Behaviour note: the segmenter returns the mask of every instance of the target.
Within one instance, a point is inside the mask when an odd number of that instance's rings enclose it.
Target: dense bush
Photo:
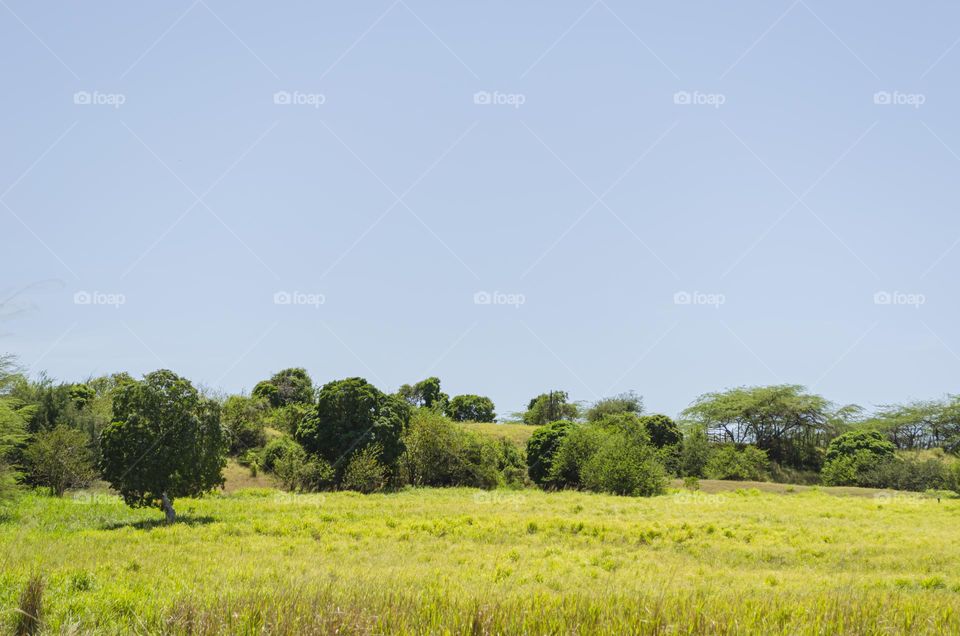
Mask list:
[[[855,486],[913,491],[940,490],[957,490],[959,485],[957,479],[957,460],[942,454],[929,454],[922,456],[915,453],[891,454],[879,454],[861,449],[849,454],[838,456],[825,464],[821,477],[824,484],[834,486]]]
[[[883,434],[875,430],[854,430],[842,434],[833,439],[828,445],[824,459],[829,462],[843,456],[851,457],[861,452],[865,452],[878,458],[885,457],[890,457],[894,456],[895,446]]]
[[[366,446],[357,452],[353,454],[342,478],[341,487],[346,490],[352,490],[364,493],[372,493],[380,490],[386,485],[387,475],[387,469],[380,460],[382,450],[378,444],[372,444]]]
[[[597,449],[584,464],[581,473],[582,486],[587,490],[632,496],[651,496],[663,493],[666,485],[666,475],[664,467],[657,459],[656,452],[651,446],[626,432],[617,431],[604,435]]]
[[[766,452],[754,446],[746,446],[740,449],[731,444],[725,444],[716,449],[711,455],[704,468],[704,475],[710,479],[742,480],[757,481],[764,480],[767,476],[770,464]]]
[[[544,486],[560,488],[577,488],[623,495],[646,496],[662,493],[666,482],[666,471],[658,459],[656,449],[651,445],[645,428],[638,417],[631,413],[607,415],[592,423],[567,426],[553,455],[549,472],[543,482]]]
[[[526,460],[530,479],[535,483],[542,486],[547,485],[554,457],[563,439],[574,425],[572,422],[562,420],[538,427],[529,438],[526,448]]]
[[[505,481],[501,472],[516,460],[504,457],[505,449],[499,442],[466,430],[439,414],[427,409],[419,409],[414,414],[404,440],[406,450],[401,460],[402,481],[417,486],[468,486],[484,488],[492,488]]]
[[[313,492],[329,488],[334,484],[334,472],[330,464],[321,458],[309,457],[299,444],[285,447],[282,453],[277,456],[272,465],[273,471],[285,489],[294,491]]]
[[[88,446],[88,439],[86,434],[62,424],[49,431],[41,431],[34,435],[24,452],[25,466],[30,483],[48,488],[53,495],[62,496],[67,489],[86,486],[95,476],[92,454]]]
[[[705,477],[704,472],[712,451],[712,446],[709,440],[705,427],[699,426],[693,426],[683,438],[680,449],[679,470],[681,476],[698,477]]]
[[[260,457],[259,464],[263,469],[271,472],[275,472],[277,462],[289,454],[295,454],[300,453],[305,455],[305,451],[297,442],[290,438],[283,436],[269,441],[260,453]]]
[[[544,482],[544,486],[554,488],[580,488],[583,484],[582,472],[584,467],[590,459],[600,448],[604,439],[608,432],[597,425],[573,425],[567,434],[562,438],[551,463],[550,470]]]
[[[263,447],[266,442],[264,419],[266,415],[266,403],[258,398],[250,398],[238,395],[229,396],[224,402],[221,411],[221,421],[228,444],[229,452],[233,455],[239,455],[251,449]]]

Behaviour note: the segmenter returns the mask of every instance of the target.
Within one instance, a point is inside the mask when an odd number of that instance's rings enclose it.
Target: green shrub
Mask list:
[[[303,448],[294,440],[288,437],[279,437],[268,442],[261,452],[260,457],[260,466],[265,470],[269,472],[276,472],[276,463],[285,456],[290,453],[299,453],[305,455]]]
[[[400,461],[401,482],[417,486],[466,486],[484,488],[494,488],[503,481],[501,471],[517,459],[505,457],[506,448],[500,442],[464,429],[431,409],[418,409],[413,415],[404,439],[405,452]]]
[[[611,433],[596,425],[573,425],[562,439],[553,457],[548,475],[543,484],[545,487],[562,488],[579,488],[583,486],[582,471],[589,459],[599,450],[604,438]]]
[[[387,471],[385,467],[380,461],[382,451],[378,444],[369,445],[354,453],[344,472],[341,484],[342,489],[357,491],[363,493],[371,493],[382,489],[386,485]]]
[[[896,447],[881,432],[874,430],[856,430],[844,433],[836,437],[829,444],[824,459],[829,462],[843,456],[852,456],[861,452],[866,452],[878,457],[893,457]]]
[[[627,433],[617,432],[606,434],[597,450],[584,464],[581,473],[582,485],[589,490],[631,496],[651,496],[665,492],[666,476],[664,468],[657,460],[655,450],[649,445],[641,442]]]
[[[86,486],[95,476],[92,454],[88,446],[88,436],[84,433],[62,424],[51,430],[38,432],[25,449],[24,454],[28,477],[31,483],[49,488],[51,495],[62,496],[67,489]]]
[[[766,479],[769,463],[766,452],[753,446],[749,446],[739,449],[731,444],[718,447],[711,456],[704,469],[705,476],[710,479],[741,480],[760,481]]]
[[[706,466],[712,453],[712,449],[705,428],[698,426],[687,432],[681,443],[679,469],[680,474],[685,476],[704,477]]]
[[[529,476],[534,483],[541,486],[548,484],[552,464],[561,442],[575,425],[568,421],[557,421],[537,428],[528,440],[526,450],[526,458]]]
[[[267,404],[261,399],[236,395],[228,397],[221,408],[221,422],[229,447],[230,455],[239,455],[248,450],[263,447],[266,442],[266,434],[264,428],[264,420]]]

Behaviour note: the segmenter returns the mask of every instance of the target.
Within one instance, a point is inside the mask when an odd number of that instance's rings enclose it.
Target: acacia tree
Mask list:
[[[906,450],[927,449],[939,447],[954,453],[960,446],[960,396],[949,396],[945,399],[917,401],[902,405],[887,405],[880,407],[875,417],[865,424],[886,434],[899,449]]]
[[[843,417],[854,411],[850,406],[835,411],[829,401],[818,395],[806,393],[804,387],[796,385],[777,385],[778,386],[743,387],[703,395],[684,411],[683,418],[690,423],[705,427],[708,433],[715,441],[730,442],[740,445],[752,444],[767,452],[771,460],[798,468],[819,468],[820,459],[817,449],[824,446],[835,435]]]
[[[127,504],[134,507],[160,506],[171,524],[177,517],[172,503],[176,497],[198,496],[224,483],[222,472],[226,462],[226,445],[220,426],[219,407],[216,402],[203,398],[189,381],[168,370],[160,370],[144,376],[141,381],[126,383],[119,387],[114,400],[114,419],[101,433],[101,468],[104,478],[120,493]]]

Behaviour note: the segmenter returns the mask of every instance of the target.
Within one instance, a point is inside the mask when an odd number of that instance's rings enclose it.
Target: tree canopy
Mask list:
[[[141,381],[122,384],[116,392],[114,400],[114,419],[101,434],[101,468],[103,476],[129,505],[137,507],[159,505],[164,510],[168,523],[176,519],[172,501],[177,497],[198,496],[222,484],[226,447],[220,424],[219,404],[202,397],[189,381],[168,370],[160,370],[145,375]]]

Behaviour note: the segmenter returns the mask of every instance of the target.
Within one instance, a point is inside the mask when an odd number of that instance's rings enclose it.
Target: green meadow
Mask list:
[[[291,494],[268,488],[248,488],[179,502],[180,523],[165,525],[156,509],[131,509],[109,494],[80,492],[60,499],[38,494],[21,494],[0,523],[0,598],[5,626],[12,630],[29,581],[40,581],[43,633],[298,634],[342,633],[605,634],[931,634],[960,633],[960,501],[847,489],[840,495],[826,489],[779,487],[775,493],[717,483],[696,491],[674,489],[662,497],[630,498],[570,491],[445,489],[414,489],[368,495],[346,492]]]

